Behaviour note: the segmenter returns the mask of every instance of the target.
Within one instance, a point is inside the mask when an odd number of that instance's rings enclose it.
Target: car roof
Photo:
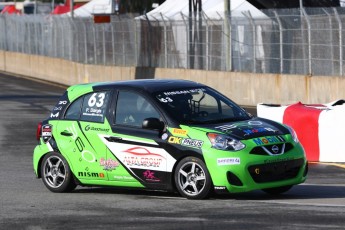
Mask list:
[[[186,80],[168,79],[142,79],[144,80],[139,80],[121,81],[111,82],[97,83],[92,86],[96,90],[103,90],[115,88],[125,88],[129,89],[142,90],[146,91],[150,93],[170,90],[182,88],[187,88],[204,87],[205,85],[195,82]]]

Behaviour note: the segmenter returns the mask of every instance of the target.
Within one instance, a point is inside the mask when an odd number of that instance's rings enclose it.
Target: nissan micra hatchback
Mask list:
[[[38,144],[33,153],[33,165],[37,177],[42,179],[46,187],[53,192],[67,192],[75,189],[77,185],[86,186],[111,186],[152,190],[178,191],[182,196],[192,199],[201,199],[206,197],[213,191],[220,193],[237,193],[260,189],[268,193],[277,194],[285,192],[295,185],[305,181],[307,172],[307,163],[304,151],[294,131],[287,126],[265,119],[253,117],[232,101],[217,91],[205,85],[185,80],[135,80],[118,82],[81,84],[69,87],[51,111],[50,117],[40,123],[37,130]]]

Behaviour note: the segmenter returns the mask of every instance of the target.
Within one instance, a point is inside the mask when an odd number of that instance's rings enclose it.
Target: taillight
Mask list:
[[[39,142],[41,136],[42,122],[39,122],[37,128],[36,134],[36,138]]]

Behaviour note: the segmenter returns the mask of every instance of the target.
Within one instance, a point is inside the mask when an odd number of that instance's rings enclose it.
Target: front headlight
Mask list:
[[[207,135],[211,143],[213,148],[221,150],[228,150],[237,151],[242,149],[245,148],[245,145],[241,142],[235,139],[225,135],[213,133],[208,133]]]
[[[293,128],[289,126],[286,126],[290,132],[291,135],[294,141],[294,142],[298,143],[299,142],[297,134]]]

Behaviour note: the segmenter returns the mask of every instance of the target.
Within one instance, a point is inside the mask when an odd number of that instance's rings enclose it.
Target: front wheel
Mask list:
[[[45,155],[42,162],[41,167],[41,173],[42,179],[45,185],[50,191],[58,193],[67,192],[72,191],[76,186],[73,178],[72,173],[66,160],[62,155],[54,152],[52,152]]]
[[[179,162],[176,168],[175,173],[175,180],[176,186],[180,194],[185,197],[189,199],[202,199],[207,197],[210,193],[212,186],[211,178],[206,166],[199,158],[193,157],[186,157]]]
[[[292,188],[294,186],[290,185],[289,186],[285,186],[273,188],[263,189],[263,191],[269,194],[274,195],[278,195],[286,192]]]

